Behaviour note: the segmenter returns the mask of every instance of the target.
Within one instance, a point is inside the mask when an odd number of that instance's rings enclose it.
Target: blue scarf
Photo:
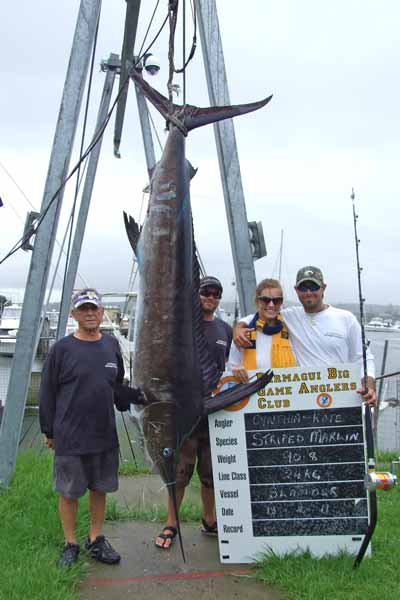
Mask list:
[[[257,311],[248,326],[249,329],[255,329],[262,332],[267,335],[273,335],[280,332],[283,327],[283,323],[281,320],[277,320],[277,325],[270,325],[261,320]]]

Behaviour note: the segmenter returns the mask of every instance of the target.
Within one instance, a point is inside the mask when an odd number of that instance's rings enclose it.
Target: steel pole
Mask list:
[[[146,160],[147,167],[149,175],[149,181],[151,178],[150,174],[156,163],[153,140],[152,135],[147,104],[144,96],[135,84],[135,89],[139,114]]]
[[[57,339],[61,338],[65,335],[66,327],[70,310],[71,298],[76,278],[86,224],[93,190],[102,143],[102,137],[92,151],[89,159],[76,227],[64,286],[64,292],[61,301],[60,312],[57,330]],[[108,113],[117,69],[119,69],[119,57],[115,54],[111,54],[108,61],[102,64],[102,69],[107,71],[95,130],[93,138],[95,138],[103,125]]]
[[[56,199],[51,205],[36,235],[25,291],[23,307],[14,357],[11,370],[7,396],[0,432],[0,487],[8,487],[13,474],[29,385],[31,369],[36,350],[36,337],[39,326],[47,281],[63,195],[63,188]],[[100,0],[81,0],[55,134],[41,208],[41,213],[45,210],[67,175],[77,123],[79,115],[100,9]]]
[[[121,57],[121,69],[119,85],[119,98],[116,111],[114,135],[114,153],[116,157],[120,158],[120,151],[119,151],[122,133],[125,111],[127,100],[130,81],[129,78],[129,72],[132,67],[133,54],[141,2],[141,0],[126,0],[127,5],[126,12],[124,35]]]
[[[214,129],[229,231],[235,271],[235,276],[239,299],[241,314],[245,315],[254,311],[254,292],[256,285],[256,280],[248,227],[248,223],[233,121],[229,119],[214,124]],[[230,100],[216,5],[215,0],[198,0],[198,19],[202,50],[209,95],[211,105],[230,105]]]

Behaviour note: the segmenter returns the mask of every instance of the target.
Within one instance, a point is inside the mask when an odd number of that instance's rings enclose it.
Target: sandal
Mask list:
[[[202,533],[209,536],[218,537],[218,533],[217,524],[216,520],[212,525],[210,525],[206,522],[204,518],[202,518],[202,522],[201,533]]]
[[[163,540],[163,544],[161,545],[157,544],[155,540],[155,546],[160,549],[165,550],[169,550],[173,544],[173,540],[177,535],[177,529],[174,527],[168,525],[164,527],[162,531],[157,537],[162,539]],[[171,542],[168,547],[164,545],[166,540],[171,540]],[[166,533],[164,532],[168,531],[171,533]]]

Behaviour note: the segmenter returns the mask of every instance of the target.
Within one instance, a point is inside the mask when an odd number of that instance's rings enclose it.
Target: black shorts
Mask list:
[[[177,488],[181,489],[187,486],[190,482],[197,462],[197,470],[200,480],[204,487],[211,489],[213,488],[213,479],[212,464],[208,420],[204,419],[195,430],[189,438],[185,440],[181,448],[178,462],[176,470],[176,484]]]
[[[94,491],[105,493],[117,491],[118,487],[119,449],[116,448],[99,454],[75,455],[55,455],[54,460],[54,489],[63,496],[70,499],[76,499],[84,495],[88,489]]]

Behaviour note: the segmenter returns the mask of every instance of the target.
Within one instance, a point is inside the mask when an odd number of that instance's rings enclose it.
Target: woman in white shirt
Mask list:
[[[257,312],[242,319],[241,322],[245,322],[250,330],[250,340],[253,347],[240,350],[232,343],[227,368],[245,384],[248,380],[248,370],[266,370],[270,368],[289,367],[297,366],[291,347],[288,330],[279,313],[283,302],[283,293],[280,281],[273,279],[264,279],[256,286],[255,301],[257,308]]]

